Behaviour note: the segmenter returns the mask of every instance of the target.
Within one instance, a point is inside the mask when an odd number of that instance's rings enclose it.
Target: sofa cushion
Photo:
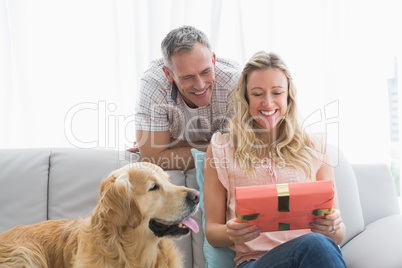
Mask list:
[[[0,182],[0,233],[18,225],[27,225],[47,220],[47,199],[48,181],[49,161],[50,149],[1,149],[0,154],[1,163]]]
[[[335,178],[335,183],[338,195],[340,209],[343,221],[346,227],[346,232],[345,237],[340,246],[344,245],[351,239],[364,230],[364,224],[362,210],[361,206],[358,187],[355,175],[351,165],[350,164],[339,149],[329,145],[328,148],[334,168]]]
[[[182,254],[183,258],[183,263],[184,267],[192,267],[193,262],[192,245],[192,231],[191,234],[189,234],[185,236],[175,240],[175,243],[178,249]],[[183,171],[177,170],[169,170],[165,172],[169,174],[171,183],[177,185],[181,186],[185,186],[185,175]]]
[[[402,214],[397,214],[380,219],[368,225],[364,231],[353,239],[342,248],[343,256],[348,268],[358,268],[363,267],[367,268],[388,267],[401,267],[402,263],[402,256],[401,252],[402,246]]]
[[[200,229],[198,233],[191,232],[191,238],[193,254],[193,266],[190,268],[205,268],[206,264],[205,259],[203,252],[204,238],[204,232],[202,228],[202,218],[203,214],[201,208],[191,217],[197,222]],[[185,184],[187,187],[199,190],[199,188],[196,179],[196,169],[194,168],[189,170],[185,171],[186,182]]]
[[[205,259],[207,268],[224,268],[235,267],[234,256],[235,258],[235,252],[231,249],[227,247],[211,247],[204,235],[204,247],[203,245]],[[204,205],[203,189],[204,177],[204,166],[205,152],[202,152],[195,149],[191,149],[195,163],[196,171],[196,179],[201,196],[200,201],[200,206],[202,213],[202,229],[205,234],[205,228]]]
[[[106,178],[112,171],[121,167],[129,162],[119,160],[119,152],[114,150],[92,149],[53,149],[50,159],[49,190],[49,202],[48,219],[74,219],[80,217],[88,216],[95,207],[99,198],[99,190],[101,181]]]

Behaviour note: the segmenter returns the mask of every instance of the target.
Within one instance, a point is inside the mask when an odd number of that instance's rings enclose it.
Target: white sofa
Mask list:
[[[17,225],[24,224],[30,224],[51,219],[72,219],[88,215],[97,202],[100,181],[112,171],[127,163],[127,158],[122,160],[121,152],[111,150],[54,148],[50,149],[0,149],[0,233]],[[344,257],[348,267],[402,267],[402,218],[397,200],[393,179],[387,165],[350,165],[341,153],[331,146],[330,151],[335,167],[336,184],[338,191],[343,219],[347,227],[346,237],[341,246]],[[177,245],[185,253],[185,267],[190,268],[206,267],[203,252],[203,232],[196,234],[191,234],[177,241]],[[173,183],[193,188],[198,188],[195,177],[195,169],[184,172],[180,171],[169,171]],[[138,155],[126,153],[132,161],[139,161]],[[201,210],[194,217],[201,228]]]

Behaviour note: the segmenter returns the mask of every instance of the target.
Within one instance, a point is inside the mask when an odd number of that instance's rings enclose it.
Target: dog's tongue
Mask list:
[[[190,217],[186,219],[181,222],[182,224],[186,226],[195,233],[198,233],[199,231],[199,227],[197,223],[191,218]]]

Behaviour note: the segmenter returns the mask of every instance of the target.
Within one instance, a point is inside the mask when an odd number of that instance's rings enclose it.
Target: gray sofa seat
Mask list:
[[[87,149],[48,148],[50,149],[0,149],[0,233],[20,224],[30,224],[51,219],[72,219],[89,215],[98,200],[100,182],[112,171],[129,162],[121,159],[121,153],[111,150]],[[329,148],[335,167],[336,184],[343,219],[347,227],[346,239],[340,245],[348,267],[402,267],[402,218],[397,200],[393,179],[387,166],[383,165],[350,165],[341,152],[333,147]],[[195,268],[206,267],[203,252],[203,234],[201,230],[198,234],[191,234],[175,241],[183,253],[186,268]],[[174,184],[181,185],[197,189],[194,169],[187,171],[168,171]],[[194,217],[200,227],[202,214],[200,209]],[[136,155],[129,155],[129,161],[136,161],[140,158]]]

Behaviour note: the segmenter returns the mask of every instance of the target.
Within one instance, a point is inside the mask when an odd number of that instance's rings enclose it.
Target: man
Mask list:
[[[135,114],[137,146],[144,161],[148,161],[158,165],[165,169],[175,169],[186,170],[194,167],[194,163],[190,149],[195,148],[205,151],[214,132],[223,128],[226,121],[231,115],[230,104],[231,97],[240,75],[240,70],[238,65],[232,61],[218,58],[213,53],[208,39],[204,33],[190,26],[185,26],[172,30],[162,41],[161,47],[163,58],[152,62],[150,68],[145,72],[141,81],[141,86]]]

